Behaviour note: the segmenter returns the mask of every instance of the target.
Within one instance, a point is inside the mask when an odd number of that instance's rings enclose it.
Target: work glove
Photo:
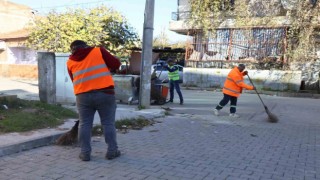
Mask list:
[[[244,75],[248,75],[248,71],[244,71],[243,73]]]

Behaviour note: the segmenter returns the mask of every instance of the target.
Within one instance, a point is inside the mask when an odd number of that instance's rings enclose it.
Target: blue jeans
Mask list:
[[[173,101],[174,97],[174,90],[175,88],[177,93],[178,93],[180,100],[180,102],[183,102],[183,98],[180,88],[179,84],[179,80],[173,81],[175,80],[171,80],[169,81],[170,93],[170,101]]]
[[[236,111],[237,101],[237,97],[231,96],[226,94],[225,93],[223,98],[220,102],[216,107],[216,109],[221,110],[230,100],[230,113],[235,113]]]
[[[113,152],[119,149],[118,148],[116,138],[115,118],[116,106],[115,96],[111,94],[107,94],[103,92],[96,91],[92,92],[84,93],[76,95],[76,100],[79,113],[79,121],[80,119],[78,137],[81,149],[81,153],[91,155],[91,133],[95,112],[98,111],[105,139],[105,141],[108,146],[108,152]]]

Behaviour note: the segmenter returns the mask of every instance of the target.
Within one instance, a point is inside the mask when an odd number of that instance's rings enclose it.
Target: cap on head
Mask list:
[[[172,59],[168,59],[167,62],[170,63],[174,62],[174,60]]]
[[[241,72],[245,69],[245,65],[244,64],[240,64],[239,63],[238,68],[240,71]]]
[[[88,44],[84,41],[80,40],[76,40],[74,41],[70,44],[70,48],[72,52],[73,52],[79,48],[86,47],[87,45]]]

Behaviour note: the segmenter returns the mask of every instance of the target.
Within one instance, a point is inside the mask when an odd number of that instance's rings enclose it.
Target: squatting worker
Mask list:
[[[116,137],[115,119],[116,105],[114,87],[114,82],[111,73],[120,67],[120,61],[109,53],[104,47],[91,47],[87,45],[87,43],[81,40],[75,40],[70,46],[72,54],[71,54],[67,63],[68,72],[73,83],[74,93],[76,96],[76,100],[80,123],[79,126],[79,133],[78,137],[81,149],[79,158],[84,161],[90,161],[91,155],[91,129],[92,129],[95,112],[98,111],[103,129],[105,141],[108,146],[107,152],[105,158],[108,159],[112,159],[117,157],[121,154],[118,149]]]
[[[170,91],[170,98],[168,102],[171,103],[173,103],[174,97],[174,89],[175,89],[179,96],[180,101],[180,105],[183,105],[184,100],[181,92],[179,82],[180,82],[179,69],[179,68],[175,63],[173,59],[169,59],[167,63],[169,65],[164,67],[168,70],[169,85]]]
[[[247,75],[248,73],[249,72],[245,71],[244,72],[245,66],[244,64],[239,64],[238,66],[233,68],[228,74],[224,84],[223,91],[222,91],[224,96],[223,98],[214,110],[214,114],[217,116],[219,115],[219,111],[230,101],[230,116],[233,117],[237,118],[240,116],[236,113],[237,99],[240,95],[242,93],[242,89],[244,88],[250,90],[254,90],[254,88],[256,87],[245,84],[243,76]]]

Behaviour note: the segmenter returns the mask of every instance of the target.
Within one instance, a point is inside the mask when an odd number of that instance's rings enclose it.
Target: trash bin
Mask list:
[[[166,100],[167,98],[169,89],[165,84],[161,84],[161,91],[162,95]]]
[[[152,84],[151,89],[151,100],[152,100],[156,101],[153,103],[160,105],[162,105],[166,103],[166,101],[168,93],[168,87],[164,84],[160,82],[161,83],[154,82],[156,83]]]

